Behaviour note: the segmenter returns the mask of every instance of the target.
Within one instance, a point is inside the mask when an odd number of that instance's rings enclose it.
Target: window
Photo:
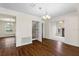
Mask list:
[[[9,22],[5,24],[5,31],[8,32],[12,32],[13,31],[12,26],[14,24]]]

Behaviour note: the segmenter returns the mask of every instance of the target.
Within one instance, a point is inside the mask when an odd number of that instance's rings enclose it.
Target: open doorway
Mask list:
[[[32,21],[32,38],[33,40],[37,40],[39,37],[39,22],[35,21]]]
[[[6,48],[10,47],[8,48],[12,47],[16,47],[16,35],[15,37],[16,31],[16,20],[15,22],[16,17],[14,16],[6,15],[4,14],[0,14],[0,48]]]
[[[64,22],[65,21],[61,20],[56,22],[57,30],[56,35],[62,37],[66,36],[65,35],[64,30],[65,30],[64,26]]]

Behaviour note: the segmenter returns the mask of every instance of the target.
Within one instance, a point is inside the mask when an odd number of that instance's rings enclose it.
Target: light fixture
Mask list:
[[[46,15],[42,17],[44,20],[50,19],[52,18],[48,15]]]
[[[45,20],[51,19],[51,16],[49,16],[47,11],[46,9],[45,14],[42,18]]]
[[[59,21],[59,24],[62,24],[63,22],[64,21]]]
[[[42,17],[43,20],[46,20],[51,19],[51,16],[48,15],[47,9],[45,10],[43,11],[45,11],[45,15],[43,16]],[[39,7],[39,10],[42,10],[42,7]]]

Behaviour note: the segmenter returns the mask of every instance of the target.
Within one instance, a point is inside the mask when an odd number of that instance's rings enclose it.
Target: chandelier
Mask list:
[[[44,20],[51,19],[51,16],[47,15],[46,15],[42,17]]]
[[[45,15],[43,16],[42,17],[43,20],[46,20],[51,19],[51,16],[48,15],[47,9],[45,10],[43,11],[45,11]],[[39,6],[39,10],[42,10],[41,6],[40,8]]]
[[[47,10],[45,10],[45,14],[46,15],[42,16],[42,19],[46,20],[51,19],[51,16],[49,16]]]

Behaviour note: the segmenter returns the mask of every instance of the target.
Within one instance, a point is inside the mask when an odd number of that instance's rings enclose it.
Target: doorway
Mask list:
[[[57,21],[56,24],[57,30],[56,35],[62,37],[66,36],[63,34],[65,34],[64,31],[65,30],[64,27],[64,20],[59,20],[61,21]]]
[[[16,35],[15,37],[16,31],[16,17],[14,16],[4,14],[0,14],[0,48],[5,48],[16,47]]]
[[[39,22],[35,21],[32,21],[32,38],[33,40],[37,40],[39,37]]]

